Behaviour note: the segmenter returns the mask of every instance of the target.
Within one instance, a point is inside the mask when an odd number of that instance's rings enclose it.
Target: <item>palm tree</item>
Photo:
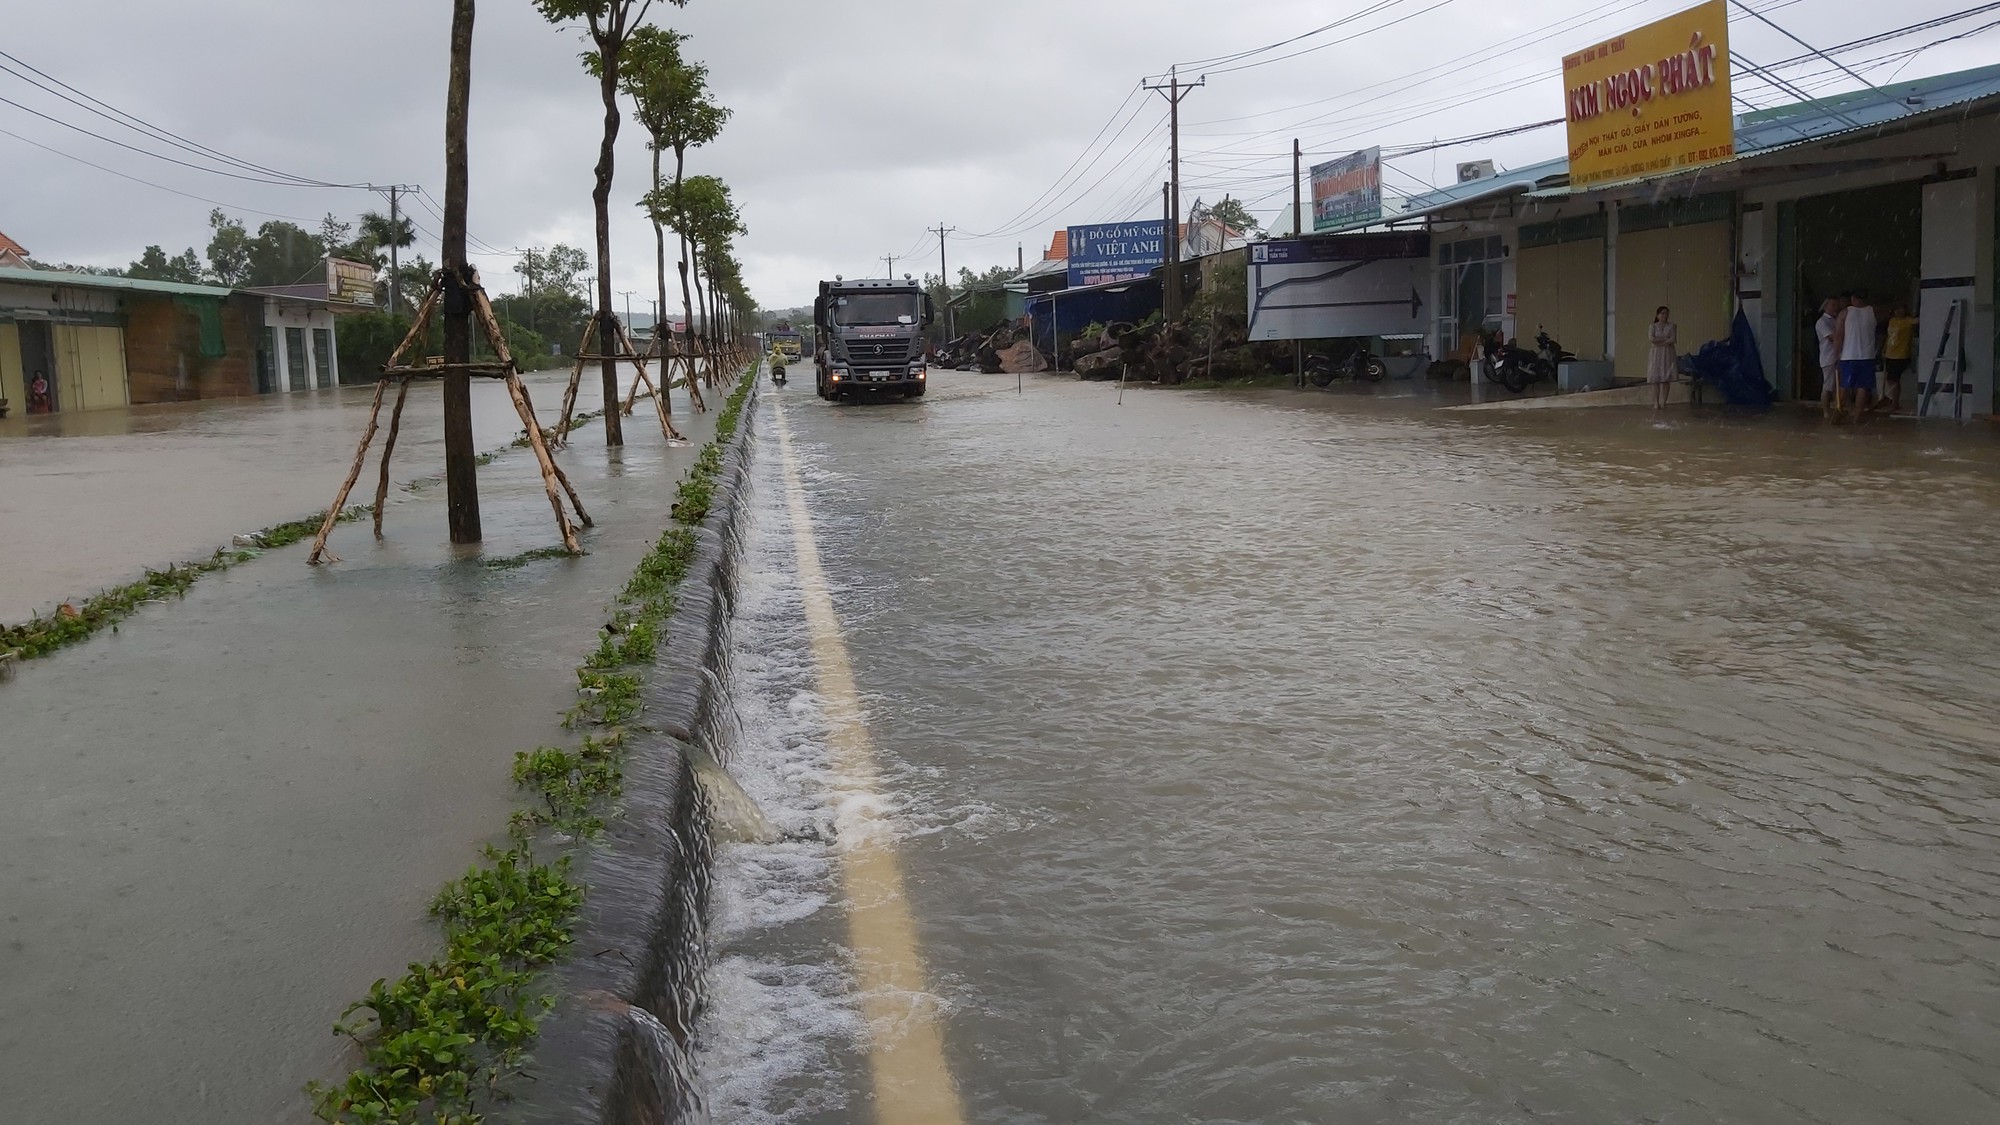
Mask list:
[[[398,215],[394,219],[371,210],[360,217],[358,242],[374,251],[386,248],[389,254],[390,313],[402,312],[400,277],[398,265],[399,251],[415,244],[417,236],[411,219]]]

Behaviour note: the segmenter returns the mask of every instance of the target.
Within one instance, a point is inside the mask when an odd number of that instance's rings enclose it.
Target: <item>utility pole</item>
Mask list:
[[[887,262],[888,272],[887,276],[893,280],[894,276],[894,262],[899,256],[893,255],[886,255],[879,259]]]
[[[1017,274],[1025,272],[1024,243],[1017,242]]]
[[[635,291],[619,291],[625,300],[625,313],[626,311],[625,323],[628,330],[631,328],[631,319],[630,298]]]
[[[1169,84],[1146,83],[1144,88],[1164,94],[1170,102],[1170,176],[1168,221],[1165,233],[1166,243],[1166,267],[1163,290],[1163,323],[1170,324],[1177,323],[1181,312],[1181,282],[1179,264],[1180,167],[1178,137],[1178,111],[1181,100],[1194,89],[1205,86],[1205,75],[1189,85],[1178,82],[1177,67],[1170,68]]]
[[[466,254],[469,185],[467,143],[475,0],[454,0],[445,128],[446,177],[441,250],[444,285],[442,300],[445,372],[442,391],[445,445],[448,522],[451,542],[463,544],[482,540],[470,406],[470,372],[473,277]],[[395,189],[391,189],[393,233]]]
[[[1294,147],[1292,226],[1292,238],[1303,238],[1302,217],[1302,199],[1301,176],[1302,150],[1299,140],[1295,138]],[[1303,359],[1303,342],[1295,338],[1293,342],[1294,380],[1299,385],[1304,386]]]
[[[400,313],[400,284],[398,264],[398,242],[400,238],[398,199],[399,185],[392,185],[387,189],[390,208],[389,246],[390,256],[390,314]],[[456,33],[454,33],[454,47],[456,43]],[[471,17],[468,12],[467,16],[468,22]]]
[[[940,271],[940,284],[946,301],[947,323],[947,337],[955,336],[951,323],[950,290],[949,279],[946,270],[946,237],[948,233],[954,232],[956,228],[947,227],[941,222],[936,228],[928,228],[939,236]]]

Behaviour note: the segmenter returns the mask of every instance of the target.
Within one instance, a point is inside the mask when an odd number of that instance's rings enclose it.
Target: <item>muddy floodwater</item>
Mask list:
[[[642,404],[622,450],[606,451],[597,426],[581,428],[561,459],[598,526],[582,533],[585,558],[519,558],[560,543],[532,455],[517,449],[479,470],[485,544],[455,549],[447,540],[442,487],[394,488],[381,543],[364,522],[340,525],[330,545],[345,561],[309,569],[304,542],[199,581],[185,599],[145,607],[112,631],[24,666],[0,694],[0,1120],[11,1125],[264,1125],[309,1119],[302,1083],[337,1077],[353,1060],[331,1025],[372,983],[438,951],[440,939],[425,910],[438,887],[473,864],[483,843],[501,840],[516,796],[508,777],[515,753],[566,739],[558,720],[576,698],[575,668],[593,647],[607,607],[666,524],[676,482],[712,432],[714,414],[691,418],[682,399],[680,423],[691,443],[668,449]],[[174,543],[201,553],[233,531],[307,513],[328,503],[362,420],[351,391],[305,403],[228,403],[127,417],[134,434],[0,438],[8,468],[40,458],[77,478],[106,466],[158,508],[133,507],[135,540],[83,541],[92,582],[121,580]],[[406,416],[400,482],[433,470],[439,462],[436,395]],[[519,421],[490,409],[499,386],[476,387],[481,447],[506,444]],[[148,450],[184,473],[165,480],[147,475]],[[65,532],[31,530],[30,542],[72,550]],[[254,478],[258,457],[282,470],[279,483]],[[58,476],[50,486],[77,495],[97,486]],[[42,604],[73,591],[39,586],[25,600]],[[75,517],[100,531],[122,529],[85,510]],[[5,551],[24,550],[10,511]],[[554,394],[538,382],[537,404],[550,419]]]
[[[812,834],[838,785],[805,629],[771,415],[784,415],[873,737],[930,987],[943,1003],[946,1058],[970,1122],[1986,1122],[2000,1119],[2000,645],[2000,474],[1991,430],[1899,422],[1836,430],[1798,416],[1616,410],[1457,414],[1391,395],[1182,393],[1064,382],[948,373],[920,404],[827,405],[799,384],[766,396],[732,682],[744,730],[728,766],[792,839],[722,849],[702,1074],[718,1122],[869,1121],[869,1029],[859,1015],[838,865]]]

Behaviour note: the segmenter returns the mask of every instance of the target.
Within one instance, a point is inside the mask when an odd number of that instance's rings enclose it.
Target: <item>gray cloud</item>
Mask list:
[[[1146,128],[1165,106],[1151,94],[1110,155],[1036,213],[1010,222],[1082,151],[1144,74],[1300,34],[1354,10],[1309,0],[1272,0],[1223,6],[1189,0],[1038,0],[995,6],[937,0],[693,0],[685,10],[656,5],[656,19],[685,31],[735,117],[719,142],[691,157],[691,168],[729,181],[752,229],[741,250],[752,289],[767,306],[801,304],[820,275],[879,272],[881,254],[915,254],[898,272],[936,268],[936,242],[922,228],[939,221],[988,238],[951,241],[953,268],[1035,257],[1057,226],[1153,213],[1165,164],[1164,135]],[[12,5],[4,50],[94,95],[212,147],[279,169],[332,181],[420,182],[442,197],[441,118],[449,5],[439,0],[222,0],[166,5],[149,0],[80,0],[73,4]],[[1187,198],[1235,193],[1267,217],[1287,201],[1290,137],[1306,137],[1309,162],[1374,143],[1411,144],[1560,115],[1554,68],[1561,53],[1687,5],[1676,0],[1522,0],[1506,5],[1403,0],[1356,27],[1409,16],[1389,29],[1266,66],[1218,74],[1184,103]],[[498,250],[561,241],[592,245],[589,191],[602,109],[575,56],[585,47],[578,32],[549,27],[526,0],[485,0],[478,13],[472,143],[472,234]],[[44,258],[123,266],[147,244],[203,247],[210,204],[142,186],[0,135],[0,227]],[[0,105],[0,129],[164,186],[220,201],[255,224],[250,208],[312,222],[329,210],[348,218],[382,203],[367,193],[252,184],[173,167]],[[641,308],[652,290],[650,230],[633,204],[647,179],[643,137],[628,118],[621,136],[613,234],[615,282]],[[1889,7],[1846,0],[1778,1],[1772,16],[1813,42],[1826,45],[1955,10],[1937,0]],[[1394,165],[1389,186],[1413,189],[1471,158],[1519,164],[1561,152],[1560,128],[1409,158]],[[0,95],[133,144],[141,139],[0,74]],[[1905,77],[1982,64],[1991,53],[1974,39],[1942,45],[1906,63]],[[1761,62],[1798,53],[1772,31],[1737,20],[1735,45]],[[496,289],[514,284],[505,253],[478,258]],[[1304,40],[1274,56],[1337,39],[1339,31]],[[411,214],[432,233],[439,223],[419,204]],[[1768,94],[1739,78],[1738,90],[1760,101]],[[1487,49],[1489,61],[1450,62]]]

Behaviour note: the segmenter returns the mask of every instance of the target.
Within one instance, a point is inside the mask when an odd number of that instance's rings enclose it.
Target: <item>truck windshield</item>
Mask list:
[[[916,324],[919,307],[919,297],[911,293],[861,293],[844,295],[837,300],[833,318],[835,323],[841,325]]]

